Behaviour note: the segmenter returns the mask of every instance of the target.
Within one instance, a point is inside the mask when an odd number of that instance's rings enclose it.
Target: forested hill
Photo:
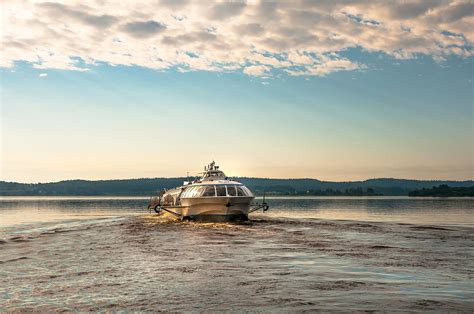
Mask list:
[[[401,195],[406,195],[410,192],[418,189],[429,188],[441,185],[448,185],[452,187],[467,187],[474,186],[474,181],[438,181],[394,179],[372,179],[363,181],[337,182],[322,181],[315,179],[276,179],[239,177],[235,179],[246,185],[258,195],[264,191],[269,195]],[[91,181],[83,180],[72,180],[49,183],[26,184],[0,181],[0,195],[7,196],[36,196],[40,195],[51,196],[99,196],[112,195],[145,196],[156,194],[159,190],[172,188],[181,185],[186,178],[180,177],[176,178],[150,178],[136,179]]]
[[[468,187],[451,187],[447,185],[439,185],[441,186],[430,188],[425,188],[412,191],[409,194],[409,196],[422,197],[474,197],[474,186]]]

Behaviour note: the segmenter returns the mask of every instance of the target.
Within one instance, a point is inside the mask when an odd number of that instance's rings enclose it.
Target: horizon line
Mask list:
[[[417,181],[436,181],[465,182],[474,181],[474,178],[470,179],[457,180],[453,179],[414,179],[406,178],[384,177],[377,177],[359,180],[345,180],[339,181],[323,180],[315,178],[306,177],[298,178],[282,178],[260,177],[232,176],[227,177],[230,178],[237,178],[254,179],[277,180],[314,180],[322,182],[338,183],[349,182],[363,182],[371,180],[394,180]],[[43,182],[28,182],[10,181],[0,180],[0,182],[8,183],[27,184],[49,184],[65,182],[72,181],[85,181],[89,182],[112,181],[141,180],[143,179],[147,180],[160,179],[186,179],[186,176],[179,176],[175,177],[147,177],[125,178],[101,179],[81,179],[77,178],[73,179],[64,179],[55,181]],[[195,178],[199,176],[189,176],[189,178]]]

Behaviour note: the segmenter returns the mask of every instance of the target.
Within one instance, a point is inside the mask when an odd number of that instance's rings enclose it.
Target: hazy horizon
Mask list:
[[[282,178],[308,177],[326,181],[351,181],[383,177],[437,180],[472,180],[474,173],[473,3],[469,1],[355,2],[279,2],[255,1],[207,2],[177,1],[108,3],[93,1],[44,2],[40,1],[2,2],[0,128],[0,180],[19,182],[51,182],[74,178],[96,179],[182,176],[198,172],[213,158],[228,175]]]

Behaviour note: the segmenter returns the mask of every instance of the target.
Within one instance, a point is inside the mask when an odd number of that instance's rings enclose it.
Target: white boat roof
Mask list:
[[[188,186],[207,185],[226,185],[224,184],[231,185],[243,185],[243,184],[237,181],[222,179],[224,180],[209,180],[194,182],[192,182],[184,186]]]
[[[192,182],[183,185],[187,187],[189,186],[204,185],[225,185],[223,184],[232,185],[244,185],[238,181],[234,181],[228,178],[223,171],[219,170],[219,166],[216,165],[214,161],[209,164],[209,165],[204,167],[204,171],[201,178]]]

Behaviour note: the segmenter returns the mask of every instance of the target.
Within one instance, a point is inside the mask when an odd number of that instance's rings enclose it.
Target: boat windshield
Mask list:
[[[223,185],[218,185],[220,186],[216,186],[217,197],[218,196],[227,196],[226,187]]]
[[[187,188],[181,195],[181,198],[208,197],[237,196],[244,196],[246,197],[253,196],[252,192],[244,186],[236,185],[202,185],[200,186],[196,186]]]
[[[228,185],[226,186],[227,190],[227,195],[232,196],[237,196],[236,187],[237,186],[232,185]]]
[[[200,190],[202,191],[199,196],[207,197],[214,196],[215,196],[215,186],[207,186]]]

